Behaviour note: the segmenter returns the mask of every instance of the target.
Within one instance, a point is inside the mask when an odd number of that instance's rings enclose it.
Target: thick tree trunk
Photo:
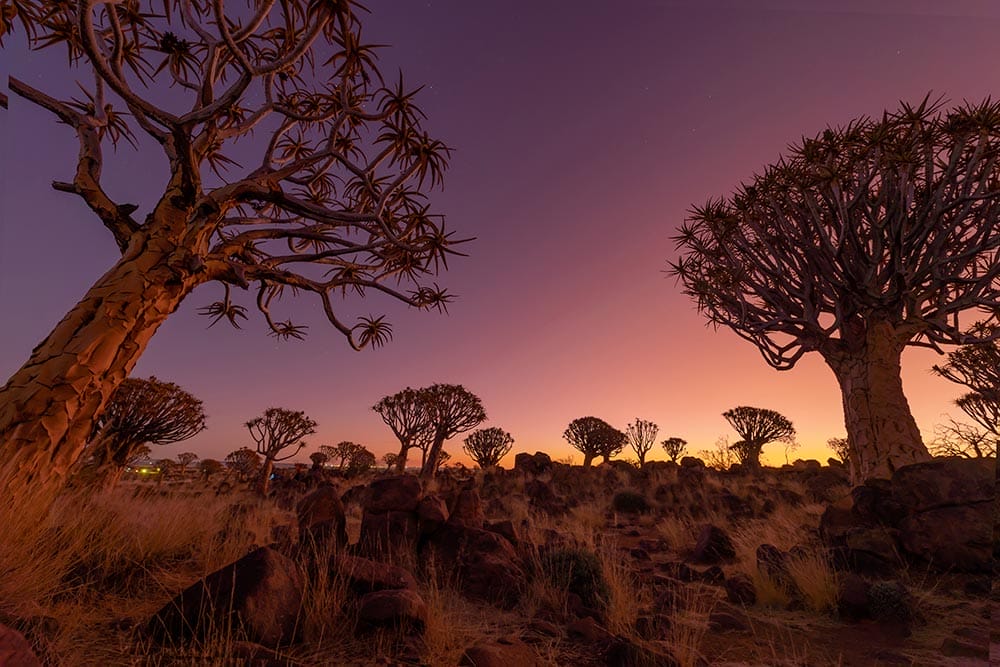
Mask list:
[[[261,468],[260,474],[257,481],[256,488],[258,493],[265,497],[269,489],[270,477],[273,470],[273,459],[266,458]]]
[[[590,454],[584,454],[584,458],[583,460],[582,467],[587,468],[591,467],[592,462],[596,455]]]
[[[26,364],[10,378],[0,392],[0,483],[9,497],[21,497],[30,492],[49,497],[60,489],[92,434],[96,419],[104,409],[112,393],[128,375],[158,328],[200,281],[198,277],[177,267],[179,253],[172,244],[154,242],[142,232],[137,233],[125,255],[91,287],[82,300],[59,322],[49,336],[35,348]]]
[[[395,466],[397,473],[402,474],[405,472],[405,469],[409,447],[402,444],[397,458]]]
[[[930,456],[923,442],[902,388],[900,359],[905,343],[895,336],[891,326],[884,322],[869,322],[863,344],[825,352],[824,357],[835,373],[842,392],[845,421],[852,463],[860,481],[874,477],[888,478],[899,467],[928,460]]]
[[[428,451],[426,449],[420,476],[423,479],[432,479],[436,472],[441,449],[443,448],[444,437],[436,436]]]

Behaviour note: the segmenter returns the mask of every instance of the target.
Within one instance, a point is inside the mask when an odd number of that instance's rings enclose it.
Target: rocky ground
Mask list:
[[[0,664],[461,665],[514,667],[524,665],[986,665],[990,663],[991,608],[999,601],[993,578],[996,460],[939,459],[851,489],[842,466],[809,462],[755,472],[707,470],[697,459],[635,467],[615,462],[587,470],[552,462],[545,454],[520,454],[513,470],[449,472],[428,485],[411,476],[381,476],[368,481],[311,478],[281,485],[264,501],[238,490],[228,493],[137,486],[127,490],[133,508],[161,507],[127,539],[146,541],[167,503],[186,495],[181,508],[204,514],[217,507],[216,530],[195,550],[176,543],[126,558],[103,545],[101,558],[81,556],[49,566],[60,585],[39,588],[32,605],[9,571],[0,592]],[[74,534],[60,524],[45,527],[45,536]]]

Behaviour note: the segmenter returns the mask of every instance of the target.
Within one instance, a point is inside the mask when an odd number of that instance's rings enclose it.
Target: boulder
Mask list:
[[[418,520],[420,534],[425,535],[435,531],[448,521],[449,515],[446,503],[440,496],[432,494],[425,496],[419,501],[416,512]]]
[[[479,643],[465,650],[458,663],[460,667],[539,667],[543,664],[534,650],[526,644],[516,639],[503,638],[493,642]]]
[[[463,594],[473,599],[484,600],[508,609],[516,603],[526,583],[526,576],[513,546],[501,535],[479,528],[474,528],[449,523],[427,538],[420,548],[421,560],[441,578],[448,579],[459,586]]]
[[[931,509],[907,517],[900,524],[899,535],[902,548],[909,555],[943,569],[977,573],[991,573],[993,569],[993,502],[971,504]]]
[[[837,610],[841,619],[853,621],[870,618],[871,612],[869,608],[868,597],[871,585],[859,576],[851,573],[840,578],[838,585],[837,602]]]
[[[357,595],[362,595],[381,590],[390,590],[403,589],[416,590],[417,584],[412,574],[405,568],[355,556],[340,555],[331,559],[330,564],[331,575],[342,577],[351,591]]]
[[[293,643],[302,599],[302,583],[294,561],[272,549],[261,547],[191,585],[158,611],[149,622],[148,628],[153,639],[161,643],[178,643],[197,638],[202,639],[212,632],[224,631],[228,628],[242,628],[249,641],[269,647]]]
[[[368,512],[377,513],[393,511],[400,512],[412,512],[416,510],[422,493],[420,481],[417,477],[410,475],[401,475],[374,480],[368,487],[368,493],[364,509]]]
[[[749,607],[754,605],[757,600],[756,590],[753,582],[750,577],[742,573],[738,573],[729,577],[725,582],[725,588],[728,600],[733,604],[744,607]]]
[[[19,632],[0,623],[0,665],[9,665],[13,667],[41,667],[41,663],[28,642]]]
[[[718,564],[722,562],[732,560],[735,556],[735,549],[731,539],[724,529],[707,523],[701,529],[691,557],[694,562],[706,564]]]
[[[515,455],[515,461],[514,470],[524,472],[536,476],[551,472],[553,465],[552,461],[549,455],[543,452],[537,452],[533,455],[523,452]]]
[[[891,486],[894,498],[912,514],[945,507],[995,501],[995,459],[941,458],[900,468],[892,475]]]
[[[412,511],[401,511],[371,512],[366,510],[362,516],[359,541],[360,552],[364,555],[379,558],[413,553],[416,547],[419,535],[418,515]]]
[[[361,598],[358,610],[358,628],[359,632],[382,627],[390,627],[412,632],[422,632],[426,624],[428,613],[428,608],[424,600],[416,591],[405,589],[391,589],[371,592]]]
[[[295,507],[298,520],[300,542],[304,544],[329,545],[335,548],[341,548],[347,545],[346,520],[344,507],[337,489],[331,485],[324,485],[302,498]]]
[[[459,525],[474,528],[482,528],[485,522],[485,516],[479,494],[474,488],[461,490],[457,495],[449,511],[448,522],[454,525]]]

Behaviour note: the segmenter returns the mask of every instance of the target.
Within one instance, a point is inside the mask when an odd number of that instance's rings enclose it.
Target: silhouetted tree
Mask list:
[[[959,328],[960,315],[979,309],[995,316],[1000,304],[1000,262],[995,261],[1000,242],[1000,167],[996,157],[1000,142],[1000,101],[966,105],[947,111],[926,99],[917,106],[905,105],[876,119],[863,118],[800,143],[729,198],[714,200],[694,209],[675,239],[682,256],[669,269],[714,325],[724,325],[758,347],[769,364],[779,369],[790,369],[806,352],[818,351],[839,379],[852,458],[864,477],[886,477],[899,467],[929,457],[901,387],[900,358],[906,345],[962,344],[997,338],[1000,332],[963,333]]]
[[[570,444],[584,455],[583,467],[589,467],[595,457],[602,456],[606,462],[614,455],[620,452],[624,446],[626,435],[603,420],[590,416],[574,419],[562,435]]]
[[[991,400],[999,400],[996,395],[1000,393],[1000,344],[995,340],[962,346],[948,353],[946,364],[933,366],[934,372]],[[1000,331],[1000,326],[989,326],[981,324],[972,328],[972,333],[982,335],[994,335]]]
[[[729,470],[733,464],[737,462],[737,457],[726,436],[717,439],[712,449],[700,450],[699,455],[707,467],[713,468],[722,471]]]
[[[936,437],[931,444],[931,452],[936,456],[958,456],[968,458],[979,458],[996,457],[1000,440],[997,435],[989,430],[950,419],[948,423],[938,425],[935,430]],[[968,396],[976,396],[974,393]]]
[[[389,472],[392,468],[397,466],[398,462],[398,455],[394,453],[390,452],[383,455],[381,460],[386,466],[385,472]]]
[[[352,451],[344,471],[345,476],[349,478],[357,476],[370,470],[376,463],[376,458],[374,454],[365,447],[359,445],[358,448]]]
[[[422,466],[425,461],[427,449],[433,440],[434,432],[425,404],[421,399],[420,390],[408,388],[389,396],[384,397],[371,408],[377,412],[399,441],[400,450],[395,460],[396,470],[401,473],[405,470],[408,452],[412,448],[416,447],[422,451]]]
[[[421,401],[433,430],[433,437],[421,471],[421,478],[432,478],[440,463],[439,460],[444,442],[457,434],[473,429],[486,419],[486,414],[480,399],[460,385],[437,384],[419,390]]]
[[[310,454],[309,457],[312,463],[312,470],[319,471],[317,470],[322,470],[323,466],[328,462],[329,458],[325,452],[321,451],[317,451]]]
[[[320,451],[328,454],[330,462],[336,460],[338,471],[343,471],[348,467],[351,460],[360,452],[365,449],[362,445],[349,441],[342,441],[331,447],[321,447]]]
[[[794,442],[795,430],[791,422],[781,414],[773,410],[744,406],[740,406],[724,412],[723,416],[742,439],[730,446],[742,464],[752,468],[760,468],[759,456],[764,445],[774,441]]]
[[[637,455],[638,465],[640,468],[644,465],[646,455],[653,447],[659,429],[658,425],[653,422],[636,418],[634,422],[630,423],[626,428],[626,437],[629,445]]]
[[[676,463],[684,452],[688,441],[678,437],[672,437],[660,442],[670,461],[671,461]]]
[[[192,452],[185,452],[177,455],[177,461],[182,470],[186,470],[190,465],[198,459],[198,455]]]
[[[256,452],[264,457],[258,477],[257,490],[262,495],[267,493],[274,462],[289,459],[306,446],[302,438],[315,432],[316,422],[300,411],[293,411],[282,408],[268,408],[262,416],[252,419],[245,424],[256,445]]]
[[[481,468],[487,468],[497,466],[502,458],[510,452],[514,439],[511,434],[498,427],[488,427],[490,428],[476,430],[464,439],[463,449],[476,463]]]
[[[428,192],[441,184],[450,149],[426,132],[413,90],[398,81],[385,81],[377,69],[373,45],[364,42],[355,2],[292,1],[246,3],[166,1],[145,12],[138,2],[17,2],[19,24],[12,21],[9,0],[2,11],[4,30],[22,29],[30,48],[63,47],[75,76],[41,78],[29,59],[14,59],[23,64],[7,84],[13,95],[70,128],[79,145],[72,182],[53,182],[55,190],[76,195],[110,233],[122,254],[0,390],[0,486],[12,494],[28,488],[53,490],[62,484],[116,388],[126,378],[156,330],[190,293],[205,283],[220,283],[223,294],[202,312],[237,325],[248,309],[234,298],[232,287],[253,292],[251,299],[276,338],[303,337],[306,328],[274,312],[281,299],[305,292],[315,296],[328,320],[356,349],[384,344],[392,334],[383,316],[360,317],[355,325],[345,320],[343,296],[376,293],[424,309],[444,310],[451,297],[432,281],[458,242],[425,202]],[[108,175],[123,171],[105,164],[125,142],[146,152],[160,148],[167,175],[160,198],[144,213]],[[227,154],[237,141],[249,162],[245,168]]]
[[[225,457],[224,462],[228,468],[234,470],[237,474],[237,478],[241,481],[248,481],[256,477],[261,467],[261,456],[256,452],[246,447],[243,447],[232,452]]]
[[[129,461],[133,459],[137,447],[148,444],[161,445],[176,443],[190,438],[205,429],[205,415],[201,401],[175,384],[151,377],[147,379],[131,378],[121,384],[98,421],[92,441],[88,446],[88,466],[94,468],[103,484],[114,484]]]
[[[213,475],[223,471],[225,466],[220,461],[213,459],[202,459],[198,464],[198,468],[206,481]]]

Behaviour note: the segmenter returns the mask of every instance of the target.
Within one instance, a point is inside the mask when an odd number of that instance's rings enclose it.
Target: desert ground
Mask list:
[[[429,482],[412,475],[372,473],[349,479],[321,470],[277,482],[264,499],[230,476],[152,481],[124,480],[110,491],[68,490],[47,517],[5,508],[0,556],[0,621],[5,627],[6,664],[97,665],[664,665],[844,665],[997,665],[996,634],[990,663],[991,610],[1000,602],[992,578],[995,460],[938,459],[897,471],[892,480],[871,481],[852,490],[843,465],[810,461],[752,472],[706,468],[698,458],[636,466],[615,461],[587,469],[553,461],[544,453],[521,453],[512,469],[446,469]]]

